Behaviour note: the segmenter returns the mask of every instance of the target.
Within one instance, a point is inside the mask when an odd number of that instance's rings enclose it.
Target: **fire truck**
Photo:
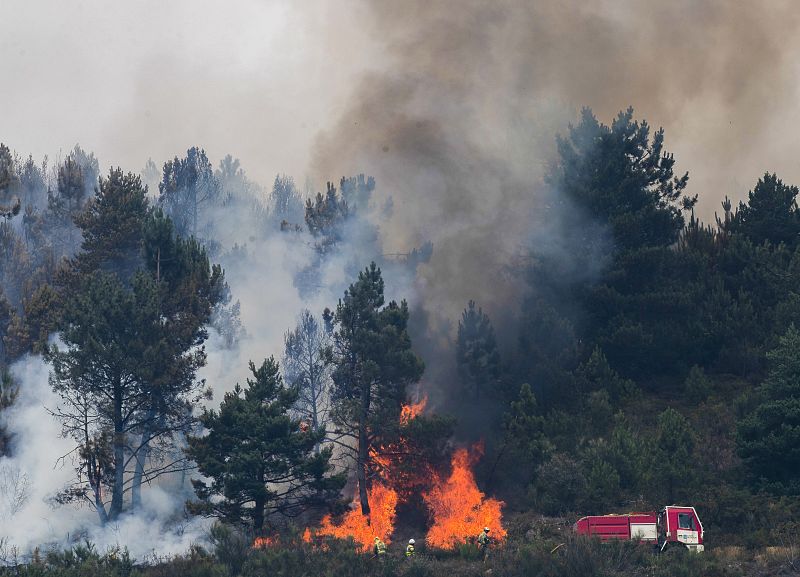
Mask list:
[[[615,540],[634,540],[655,545],[663,552],[666,548],[681,547],[700,553],[704,550],[704,530],[694,507],[673,505],[664,507],[661,511],[581,517],[573,527],[578,534],[598,537],[605,542]]]

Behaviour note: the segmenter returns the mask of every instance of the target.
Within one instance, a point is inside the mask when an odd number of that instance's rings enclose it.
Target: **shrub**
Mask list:
[[[711,383],[704,371],[701,367],[694,365],[691,369],[684,383],[684,391],[688,400],[694,403],[699,403],[705,401],[709,396],[711,389]]]

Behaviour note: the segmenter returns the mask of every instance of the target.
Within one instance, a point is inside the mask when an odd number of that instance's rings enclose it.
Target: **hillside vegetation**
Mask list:
[[[557,155],[544,183],[529,183],[539,208],[530,218],[531,241],[507,267],[526,288],[522,300],[500,303],[509,312],[497,326],[481,303],[465,302],[446,361],[418,348],[427,330],[407,302],[384,301],[386,271],[414,275],[437,247],[416,248],[403,262],[358,260],[378,245],[377,209],[367,210],[376,182],[362,176],[344,180],[304,203],[289,179],[277,178],[268,204],[258,205],[258,191],[229,157],[215,170],[197,147],[164,165],[155,198],[137,175],[114,169],[100,177],[96,158],[77,147],[53,173],[0,147],[0,329],[3,376],[0,411],[12,405],[19,388],[7,369],[26,354],[42,354],[52,367],[51,384],[68,403],[58,416],[78,449],[74,483],[61,491],[58,501],[90,504],[103,524],[137,512],[144,485],[163,475],[196,471],[191,513],[218,518],[212,544],[172,559],[131,560],[123,551],[96,552],[88,545],[62,552],[39,550],[8,575],[315,575],[496,575],[778,575],[800,570],[800,216],[798,188],[767,172],[754,183],[746,201],[735,206],[726,197],[713,224],[696,219],[689,181],[666,148],[665,137],[627,109],[606,126],[587,109],[556,143]],[[413,471],[447,473],[451,448],[482,441],[484,454],[474,470],[481,491],[503,501],[508,538],[483,565],[469,544],[456,551],[424,550],[414,562],[403,558],[397,545],[382,563],[339,541],[315,548],[297,538],[305,525],[346,510],[341,491],[349,478],[366,516],[370,489],[379,480],[401,493],[416,486]],[[252,378],[226,395],[217,411],[192,410],[208,391],[196,374],[207,361],[203,346],[212,328],[234,348],[246,325],[219,261],[233,262],[246,248],[225,246],[216,215],[244,209],[262,223],[253,236],[306,234],[316,257],[289,288],[311,296],[327,262],[348,251],[350,287],[327,310],[307,312],[287,334],[285,349],[251,361]],[[581,515],[656,509],[671,503],[696,506],[706,532],[706,554],[663,556],[630,544],[602,545],[572,536],[570,526]],[[439,407],[407,423],[400,415],[420,380],[438,391]],[[411,500],[394,530],[422,536],[428,522],[421,503]],[[423,381],[437,362],[456,367],[446,383]],[[279,535],[277,545],[253,550],[253,536]],[[0,455],[7,451],[15,431],[0,431]],[[413,457],[385,463],[400,445]],[[353,249],[354,237],[371,249]]]

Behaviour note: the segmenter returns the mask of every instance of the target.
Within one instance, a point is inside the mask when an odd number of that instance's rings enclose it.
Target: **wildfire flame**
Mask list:
[[[274,545],[277,543],[277,538],[272,536],[263,536],[259,537],[256,537],[253,544],[253,548],[259,548],[264,549]]]
[[[417,461],[407,438],[401,437],[398,442],[371,450],[374,478],[372,488],[368,491],[371,513],[369,518],[363,517],[358,499],[354,500],[350,509],[337,524],[330,515],[326,515],[317,530],[306,529],[302,537],[305,542],[311,543],[315,537],[353,538],[363,551],[371,551],[376,535],[388,544],[393,531],[398,501],[407,499],[415,492],[429,488],[422,496],[431,513],[433,523],[427,535],[428,546],[444,549],[451,549],[478,536],[485,526],[490,527],[492,540],[503,541],[508,534],[502,525],[502,502],[485,496],[478,488],[471,468],[483,452],[482,446],[476,445],[471,452],[464,448],[456,450],[451,459],[452,471],[446,481],[439,477],[428,464]],[[406,425],[425,410],[428,398],[424,397],[417,403],[402,406],[399,424]]]
[[[419,490],[420,486],[426,485],[432,473],[428,464],[420,462],[413,447],[411,447],[407,439],[401,436],[399,440],[385,446],[371,449],[372,468],[376,476],[380,478],[382,483],[397,491],[401,500],[407,500],[415,490]],[[419,402],[402,405],[399,420],[400,426],[406,426],[411,421],[421,415],[425,409],[429,398],[425,395]]]
[[[405,425],[412,420],[420,415],[424,412],[428,401],[428,398],[426,394],[418,403],[406,404],[402,405],[400,417],[400,424]]]
[[[427,535],[427,544],[432,547],[451,549],[475,537],[487,526],[491,529],[492,540],[501,541],[506,537],[507,533],[503,527],[501,510],[504,503],[498,500],[486,497],[477,487],[472,469],[475,460],[483,452],[481,447],[473,447],[474,459],[465,448],[457,449],[452,458],[452,471],[447,480],[435,479],[433,486],[423,497],[432,514],[433,523]]]
[[[374,546],[374,537],[380,537],[386,544],[390,544],[390,536],[393,531],[398,497],[397,492],[376,482],[368,493],[371,512],[369,519],[363,516],[357,498],[353,504],[351,510],[346,513],[339,524],[334,524],[331,516],[327,515],[323,518],[320,528],[315,531],[317,536],[329,536],[343,539],[350,537],[361,546],[362,551],[368,551]],[[303,537],[307,542],[311,542],[311,532],[307,529]]]

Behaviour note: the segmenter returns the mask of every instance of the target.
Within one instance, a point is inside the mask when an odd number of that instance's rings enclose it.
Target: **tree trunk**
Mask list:
[[[136,458],[136,464],[132,482],[131,495],[131,509],[135,511],[141,506],[141,489],[145,466],[149,453],[149,448],[150,436],[152,432],[149,425],[142,434],[141,443],[137,451]],[[151,408],[148,413],[147,423],[150,423],[155,415],[155,409]]]
[[[253,516],[254,532],[258,535],[262,534],[265,519],[264,515],[266,502],[266,498],[256,498],[254,505]]]
[[[91,487],[93,488],[95,507],[98,513],[101,525],[105,525],[109,519],[108,513],[106,511],[104,503],[102,501],[102,493],[100,487]]]
[[[113,441],[114,455],[114,469],[115,475],[110,509],[109,514],[109,520],[114,520],[121,514],[123,507],[124,477],[125,467],[124,451],[125,447],[125,436],[123,430],[124,423],[122,417],[122,383],[117,379],[114,390],[114,437]]]
[[[368,498],[367,483],[367,476],[369,460],[369,440],[367,426],[367,417],[369,413],[370,393],[368,386],[366,390],[362,390],[361,417],[359,422],[358,441],[358,464],[357,462],[358,476],[359,499],[361,505],[362,515],[369,520],[370,516],[370,507]]]

